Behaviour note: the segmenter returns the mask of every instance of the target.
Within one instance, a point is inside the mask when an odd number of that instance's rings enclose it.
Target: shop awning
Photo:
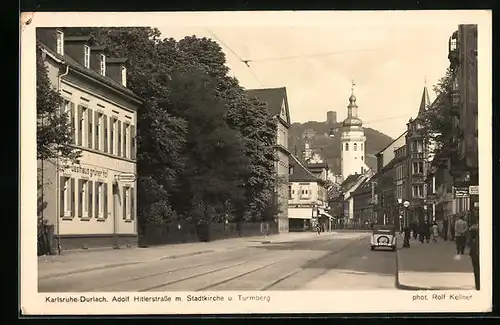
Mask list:
[[[328,217],[329,219],[333,219],[334,217],[327,213],[323,211],[322,213],[321,211],[321,215],[324,216]]]

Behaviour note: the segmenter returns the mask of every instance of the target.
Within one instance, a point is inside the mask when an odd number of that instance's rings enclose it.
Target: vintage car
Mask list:
[[[374,225],[372,234],[371,239],[371,249],[372,251],[378,248],[388,248],[394,251],[396,250],[396,239],[397,241],[395,227],[391,225]]]

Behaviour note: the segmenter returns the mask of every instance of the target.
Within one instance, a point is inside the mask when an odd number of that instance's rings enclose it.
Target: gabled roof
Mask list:
[[[293,172],[289,177],[289,182],[323,182],[320,178],[316,176],[293,155],[291,155],[292,160],[289,164],[293,165]]]
[[[40,42],[43,51],[44,51],[51,56],[56,59],[63,62],[76,71],[88,76],[112,88],[116,91],[120,92],[129,96],[142,103],[142,99],[129,89],[125,87],[119,83],[108,77],[104,76],[93,70],[85,67],[75,60],[66,54],[63,56],[59,54],[54,51],[48,46]],[[113,59],[109,58],[108,62]]]
[[[402,134],[392,141],[385,147],[377,153],[376,152],[375,157],[377,157],[381,154],[388,148],[398,140],[402,137],[406,135],[407,134],[407,130],[405,130]]]
[[[247,96],[256,98],[263,102],[267,103],[267,107],[271,114],[279,118],[281,111],[282,105],[284,102],[287,120],[283,122],[289,125],[291,124],[289,109],[287,98],[286,87],[282,87],[278,88],[274,88],[252,89],[246,89]]]
[[[343,188],[346,187],[350,187],[349,184],[353,184],[363,175],[361,174],[351,174],[342,182],[340,186]]]

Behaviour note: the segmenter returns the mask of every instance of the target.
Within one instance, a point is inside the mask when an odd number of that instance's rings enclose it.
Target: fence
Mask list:
[[[199,224],[180,223],[168,224],[152,224],[146,225],[143,229],[143,233],[139,235],[139,245],[143,247],[148,246],[171,244],[199,242],[207,242],[217,240],[242,237],[258,236],[268,234],[278,234],[278,226],[274,221],[267,223],[227,223]]]

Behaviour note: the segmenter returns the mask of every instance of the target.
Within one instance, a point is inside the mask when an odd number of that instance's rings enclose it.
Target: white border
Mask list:
[[[257,12],[121,13],[23,13],[21,17],[21,115],[20,136],[21,224],[21,309],[26,314],[177,314],[262,313],[410,312],[470,312],[491,310],[492,298],[492,245],[491,228],[487,226],[492,224],[491,195],[491,150],[492,146],[491,137],[492,86],[491,79],[492,57],[491,11],[383,11],[375,12],[366,11],[350,12],[312,11],[292,12]],[[201,303],[91,303],[55,304],[45,303],[45,294],[37,294],[36,221],[32,218],[36,215],[36,160],[35,93],[36,85],[35,70],[35,28],[47,26],[98,26],[102,27],[123,26],[173,26],[177,27],[234,26],[269,26],[312,27],[350,22],[357,19],[371,22],[374,26],[402,24],[422,25],[439,24],[451,25],[450,35],[460,23],[478,24],[479,120],[479,152],[481,203],[481,291],[472,293],[472,301],[437,301],[433,300],[412,302],[413,292],[392,290],[388,291],[330,291],[261,292],[271,297],[270,302],[238,302],[237,295],[245,292],[218,292],[224,297],[234,296],[233,302]],[[104,296],[111,297],[120,293],[91,293],[84,296]],[[125,296],[150,296],[154,294],[121,293]],[[184,297],[190,293],[177,292],[170,295]],[[31,18],[29,26],[22,24]],[[65,292],[60,297],[74,295]],[[155,293],[159,297],[165,294]]]

